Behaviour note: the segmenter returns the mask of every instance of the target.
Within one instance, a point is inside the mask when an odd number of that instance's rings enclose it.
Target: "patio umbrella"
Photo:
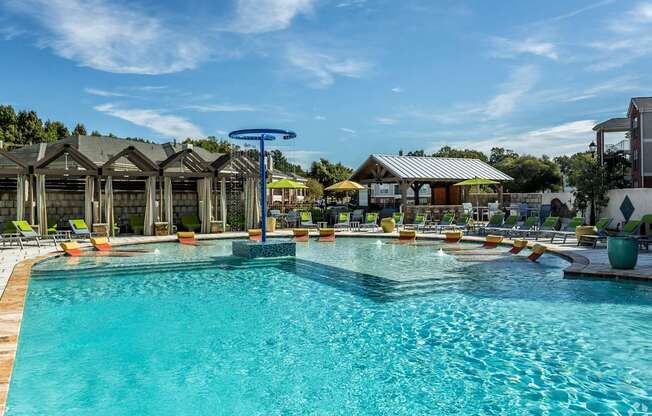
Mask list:
[[[289,189],[306,189],[307,186],[299,182],[293,181],[289,179],[283,179],[267,184],[267,189],[282,189],[282,209],[284,209],[284,190]]]
[[[340,191],[354,191],[364,189],[364,186],[356,182],[348,180],[346,180],[334,184],[326,188],[325,187],[325,191],[339,192]]]
[[[500,183],[489,179],[478,178],[477,176],[472,179],[468,179],[454,184],[453,186],[477,186],[479,191],[480,186],[487,185],[495,185]],[[476,193],[476,210],[479,205],[479,199]]]

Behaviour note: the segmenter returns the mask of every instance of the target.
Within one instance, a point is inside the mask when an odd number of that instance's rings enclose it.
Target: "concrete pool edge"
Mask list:
[[[15,262],[7,283],[0,296],[0,415],[4,414],[6,406],[13,367],[16,355],[26,296],[29,285],[32,267],[36,264],[51,258],[63,255],[62,251],[53,251],[45,254],[37,253],[21,261]],[[614,279],[652,280],[652,276],[645,276],[641,277],[635,273],[628,274],[624,271],[611,272],[606,270],[599,274],[585,272],[590,265],[589,259],[565,248],[545,244],[549,253],[562,257],[571,263],[569,267],[564,269],[564,277],[569,276],[604,277]],[[176,241],[176,236],[164,236],[162,237],[136,237],[114,238],[112,244],[116,246],[163,243],[170,243]],[[398,233],[376,233],[342,232],[337,236],[355,238],[394,239],[398,238]],[[231,240],[248,238],[245,232],[230,233],[203,235],[197,237],[202,240]],[[437,234],[418,234],[418,239],[443,241],[446,236]],[[477,243],[484,242],[484,237],[466,236],[460,241],[468,243]],[[270,238],[286,238],[292,236],[291,231],[270,233]],[[512,245],[512,240],[505,240],[499,245],[507,247]],[[539,242],[528,242],[528,248]],[[89,248],[91,244],[84,244],[82,248]],[[318,237],[315,231],[310,237]]]

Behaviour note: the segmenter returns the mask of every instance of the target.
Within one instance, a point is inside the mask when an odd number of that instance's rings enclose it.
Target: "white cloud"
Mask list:
[[[135,7],[127,7],[103,0],[8,0],[8,5],[11,10],[31,17],[41,25],[44,31],[40,35],[39,45],[50,49],[57,55],[77,62],[82,66],[113,73],[160,74],[172,73],[194,68],[203,61],[209,58],[210,54],[201,42],[169,28],[165,23]]]
[[[644,88],[637,77],[629,76],[623,76],[604,81],[587,88],[570,97],[565,101],[570,102],[580,101],[593,98],[606,93],[622,93],[639,91]]]
[[[485,113],[489,119],[493,119],[503,117],[513,112],[519,103],[533,87],[539,79],[539,72],[537,68],[532,66],[522,66],[513,70],[508,81],[501,85],[502,92],[492,98],[486,106]]]
[[[284,154],[290,163],[297,164],[301,166],[305,169],[309,168],[312,162],[324,156],[324,152],[308,150],[289,150],[284,152]]]
[[[320,120],[321,121],[326,120],[326,117],[321,115],[318,115],[314,116],[315,121],[316,120]]]
[[[352,129],[348,128],[341,127],[340,130],[346,133],[352,134],[356,134],[356,131]]]
[[[134,90],[146,92],[156,92],[165,90],[169,87],[168,86],[162,85],[159,86],[155,85],[148,85],[144,86],[134,87],[132,89]]]
[[[395,87],[390,90],[395,93],[400,93],[404,92],[404,89],[400,87]]]
[[[493,52],[493,56],[501,58],[513,58],[522,54],[529,54],[543,57],[555,60],[559,60],[559,55],[554,44],[550,42],[536,40],[531,38],[515,40],[508,39],[506,38],[496,37],[491,40],[496,48]]]
[[[340,8],[347,7],[359,7],[364,5],[367,1],[368,0],[346,0],[337,4],[336,7]]]
[[[315,87],[325,87],[334,83],[336,76],[340,76],[354,78],[359,78],[371,69],[371,65],[363,60],[351,58],[340,58],[333,55],[300,47],[292,46],[287,50],[287,56],[288,62],[296,68],[304,72],[309,77],[314,80],[311,85]]]
[[[240,33],[262,33],[276,31],[286,29],[297,15],[304,14],[311,14],[315,0],[237,0],[236,15],[235,21],[227,30]]]
[[[122,93],[104,90],[93,88],[85,88],[84,91],[89,94],[92,95],[103,97],[126,97],[129,95]]]
[[[184,139],[188,137],[195,138],[205,136],[199,127],[182,117],[166,114],[159,110],[145,109],[128,109],[120,108],[112,104],[104,104],[93,107],[94,109],[101,112],[130,122],[136,125],[144,127],[164,136],[172,138]]]
[[[388,125],[393,125],[397,123],[397,120],[393,118],[387,117],[376,117],[376,119],[375,119],[379,124]]]
[[[243,104],[209,104],[205,105],[190,105],[185,108],[191,109],[202,112],[248,112],[259,111],[254,107],[249,105]]]

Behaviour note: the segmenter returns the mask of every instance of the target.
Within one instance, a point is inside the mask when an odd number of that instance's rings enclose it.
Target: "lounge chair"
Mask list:
[[[47,230],[48,234],[57,234],[58,232],[57,228],[58,224],[57,220],[48,220],[47,222],[48,228]]]
[[[201,224],[198,217],[195,215],[184,215],[186,216],[181,216],[181,223],[186,230],[187,231],[198,232],[201,228]]]
[[[397,230],[401,229],[399,228],[405,225],[403,223],[404,219],[404,214],[401,212],[394,212],[392,216],[393,220],[394,219],[396,228]]]
[[[576,228],[584,224],[584,217],[575,217],[568,222],[561,230],[552,233],[551,242],[552,244],[557,236],[562,239],[562,244],[566,243],[567,237],[576,235]]]
[[[333,228],[337,229],[340,228],[350,229],[351,213],[349,212],[340,212],[338,216],[338,221],[334,224]]]
[[[465,214],[472,216],[473,214],[473,207],[472,203],[462,203],[462,206]]]
[[[495,229],[502,227],[502,226],[504,222],[504,214],[502,213],[497,213],[493,215],[492,215],[488,223],[484,227],[480,228],[480,233],[484,234]]]
[[[645,228],[645,232],[639,241],[641,246],[648,250],[649,250],[649,246],[652,242],[652,214],[649,214],[642,216],[641,221]]]
[[[453,230],[463,230],[467,229],[471,220],[471,214],[467,213],[465,213],[460,216],[456,218],[454,222],[449,228]]]
[[[549,216],[551,217],[547,217],[535,233],[535,240],[537,240],[541,237],[547,235],[554,235],[554,233],[558,231],[559,217]]]
[[[511,236],[515,236],[528,237],[531,233],[535,232],[539,219],[537,216],[531,216],[526,218],[526,220],[521,224],[514,227],[509,234]]]
[[[509,215],[502,225],[502,226],[498,227],[493,230],[493,232],[496,232],[500,234],[508,235],[515,228],[518,223],[518,215]]]
[[[102,235],[102,233],[96,233],[92,232],[86,223],[84,219],[73,219],[68,221],[71,228],[73,236],[81,238],[90,238],[96,235]]]
[[[371,228],[373,230],[371,231],[376,231],[378,226],[377,222],[378,220],[378,213],[368,213],[365,217],[365,222],[359,225],[361,229]]]
[[[626,222],[620,232],[610,234],[605,231],[602,235],[592,235],[582,236],[584,240],[589,240],[593,242],[593,248],[595,248],[598,242],[602,241],[606,241],[608,236],[612,235],[617,236],[633,236],[637,235],[642,225],[642,220],[631,220]]]
[[[453,222],[455,218],[453,213],[446,213],[434,227],[436,232],[441,232],[446,229],[452,226],[453,226]]]
[[[134,216],[129,219],[129,224],[134,234],[143,234],[144,226],[144,217],[142,216]]]
[[[427,216],[424,214],[417,214],[412,224],[408,224],[404,225],[404,229],[405,228],[413,229],[417,231],[421,230],[425,230],[427,222]]]
[[[27,221],[22,220],[18,221],[11,221],[14,227],[18,234],[17,239],[19,242],[22,249],[25,242],[33,241],[36,242],[37,246],[40,247],[40,243],[41,235],[35,231]],[[54,242],[56,246],[56,237],[52,237]]]
[[[577,242],[577,245],[590,244],[595,248],[599,239],[602,237],[606,238],[606,232],[607,228],[612,221],[612,218],[608,218],[604,217],[599,219],[594,226],[594,230],[595,234],[591,235],[581,235]]]
[[[308,211],[302,211],[300,214],[300,227],[307,228],[317,228],[317,226],[313,221],[312,217],[312,213]]]

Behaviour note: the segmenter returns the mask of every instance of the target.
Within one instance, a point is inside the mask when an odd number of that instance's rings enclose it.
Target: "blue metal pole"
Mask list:
[[[261,211],[262,217],[261,221],[262,237],[261,241],[264,243],[266,242],[266,180],[265,157],[265,135],[262,133],[260,141],[260,166],[261,188]]]

